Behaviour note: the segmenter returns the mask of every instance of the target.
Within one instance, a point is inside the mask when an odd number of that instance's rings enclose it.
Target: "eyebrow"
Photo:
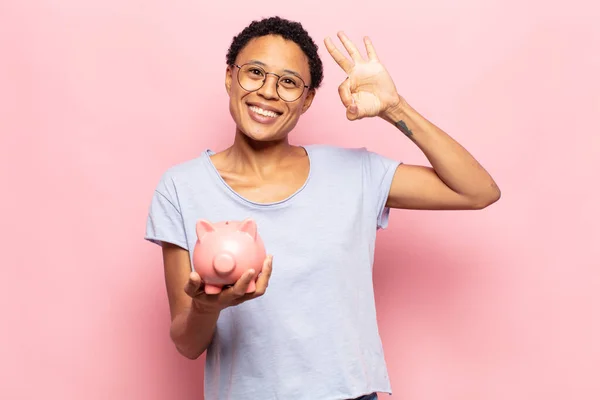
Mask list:
[[[259,65],[265,67],[267,67],[268,66],[264,63],[258,60],[249,60],[248,63],[251,63]],[[301,78],[302,78],[300,74],[297,72],[292,70],[284,69],[283,71],[297,76]]]

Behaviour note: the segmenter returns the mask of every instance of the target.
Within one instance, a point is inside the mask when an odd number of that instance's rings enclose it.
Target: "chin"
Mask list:
[[[242,127],[238,127],[239,132],[245,136],[249,139],[256,142],[263,142],[265,143],[269,142],[280,141],[287,136],[286,132],[275,131],[259,127],[248,127],[244,128]]]
[[[267,142],[280,141],[286,138],[291,129],[288,125],[289,121],[283,120],[284,116],[280,116],[281,120],[268,123],[261,123],[247,117],[242,117],[242,121],[238,126],[238,130],[248,138],[254,141],[261,142]]]

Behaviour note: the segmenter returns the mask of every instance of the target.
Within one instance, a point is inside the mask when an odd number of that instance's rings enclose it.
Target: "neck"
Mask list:
[[[294,151],[294,146],[290,145],[287,136],[279,140],[267,141],[256,141],[237,130],[234,142],[226,151],[226,157],[234,162],[237,169],[259,175],[262,175],[270,171]]]

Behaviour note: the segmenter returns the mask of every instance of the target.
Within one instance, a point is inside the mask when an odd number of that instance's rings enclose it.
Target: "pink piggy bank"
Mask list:
[[[227,221],[212,223],[201,219],[196,223],[197,240],[193,255],[193,267],[205,283],[204,291],[208,294],[217,294],[221,292],[223,286],[233,284],[240,279],[244,272],[250,269],[255,269],[255,278],[261,272],[263,263],[266,257],[266,252],[264,244],[257,231],[257,226],[254,220],[248,219],[241,221]],[[249,284],[247,292],[255,292],[256,284],[256,278]]]

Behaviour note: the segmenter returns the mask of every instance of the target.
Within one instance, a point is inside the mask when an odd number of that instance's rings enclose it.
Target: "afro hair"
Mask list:
[[[275,16],[252,22],[237,35],[233,39],[226,56],[227,65],[232,66],[241,50],[247,45],[249,41],[255,38],[270,35],[277,35],[294,42],[298,45],[308,58],[311,77],[311,88],[316,89],[320,86],[323,79],[323,65],[318,53],[318,47],[308,33],[299,22],[292,21]]]

